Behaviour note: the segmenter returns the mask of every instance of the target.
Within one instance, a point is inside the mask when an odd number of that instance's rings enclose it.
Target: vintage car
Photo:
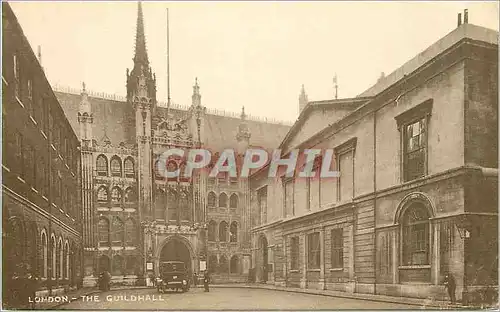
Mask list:
[[[165,262],[161,262],[159,268],[159,277],[157,280],[157,289],[160,293],[164,293],[168,289],[178,291],[179,289],[185,292],[189,290],[190,286],[190,281],[188,271],[185,266],[184,262],[178,261],[167,261]]]

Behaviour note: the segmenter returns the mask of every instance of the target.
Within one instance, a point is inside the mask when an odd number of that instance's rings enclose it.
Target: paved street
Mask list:
[[[155,289],[143,289],[112,291],[98,294],[99,302],[85,301],[81,299],[57,308],[60,309],[112,309],[116,310],[131,309],[143,309],[147,310],[164,309],[178,310],[185,309],[197,310],[218,309],[247,309],[251,310],[262,309],[295,309],[300,310],[325,309],[418,309],[418,307],[401,304],[397,304],[331,297],[280,291],[259,289],[229,288],[211,288],[210,292],[206,293],[200,288],[184,293],[170,292],[166,294],[159,294]],[[135,296],[136,301],[124,301],[135,298],[130,296]],[[136,300],[143,296],[141,301]]]

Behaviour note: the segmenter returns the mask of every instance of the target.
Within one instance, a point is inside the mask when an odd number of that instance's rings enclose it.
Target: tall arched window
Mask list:
[[[216,207],[216,194],[213,192],[209,192],[208,197],[207,203],[209,207]]]
[[[216,255],[210,255],[208,263],[208,268],[210,273],[215,273],[217,271],[218,265],[218,260]]]
[[[165,220],[165,216],[166,202],[165,193],[162,189],[157,189],[155,195],[155,204],[154,202],[155,208],[155,219],[160,220]]]
[[[118,206],[121,204],[122,200],[122,192],[120,188],[118,187],[114,187],[111,192],[111,201],[112,205],[117,206]]]
[[[134,162],[133,158],[129,157],[125,159],[124,164],[124,169],[125,177],[134,177],[134,170],[135,170],[134,166]]]
[[[184,220],[190,221],[192,219],[191,214],[192,216],[191,209],[189,203],[189,197],[188,193],[184,192],[183,191],[180,195],[179,203],[181,214],[181,219]]]
[[[109,246],[109,239],[110,241],[109,232],[109,222],[106,218],[102,217],[101,217],[98,222],[99,238],[99,244],[102,246]]]
[[[58,279],[62,279],[63,267],[63,250],[62,238],[60,237],[58,241],[56,255],[56,265],[57,271],[56,276]]]
[[[222,273],[228,273],[228,262],[226,256],[222,255],[219,260],[219,272]]]
[[[429,236],[429,230],[430,224],[429,217],[429,213],[426,207],[420,203],[414,203],[405,211],[402,217],[402,233],[403,265],[424,265],[429,264],[429,251],[430,247]]]
[[[154,167],[155,177],[156,180],[164,180],[165,177],[164,168],[162,168],[162,167],[159,160],[158,159],[155,163]]]
[[[56,278],[57,270],[57,245],[55,236],[52,236],[51,249],[52,247],[51,254],[51,271],[50,275],[52,279]]]
[[[219,207],[223,207],[226,208],[227,206],[227,202],[228,198],[226,194],[225,193],[221,193],[219,196]]]
[[[101,155],[98,156],[96,162],[96,167],[97,175],[102,176],[107,176],[108,174],[108,165],[106,156],[105,156],[101,154]]]
[[[64,279],[68,279],[69,275],[69,245],[67,241],[66,241],[64,245],[63,262],[63,268],[64,272],[63,273],[63,277]]]
[[[123,267],[124,262],[122,257],[120,255],[117,255],[113,256],[113,264],[112,262],[113,275],[118,276],[123,275],[124,272]]]
[[[223,221],[219,224],[219,241],[222,242],[227,242],[227,232],[228,226],[227,222]]]
[[[178,217],[178,212],[177,205],[178,207],[177,196],[178,196],[177,192],[173,191],[174,190],[169,190],[167,194],[167,202],[168,216],[168,220],[175,221],[177,221]]]
[[[132,204],[136,202],[137,200],[135,190],[130,187],[126,189],[125,194],[125,203],[128,204]]]
[[[122,245],[124,241],[124,226],[122,220],[118,217],[114,216],[116,217],[113,217],[113,229],[112,234],[113,232],[113,238],[112,238],[114,246],[115,245]]]
[[[106,203],[108,200],[108,191],[106,187],[105,186],[101,186],[98,190],[97,195],[97,201],[100,203]]]
[[[238,196],[236,194],[232,194],[230,197],[230,208],[235,209],[238,207]]]
[[[111,159],[110,163],[111,169],[111,175],[114,176],[119,177],[122,175],[121,172],[121,159],[117,156],[113,156]]]
[[[136,270],[137,264],[138,262],[136,256],[127,256],[126,261],[126,274],[129,275],[134,275]]]
[[[35,222],[28,222],[26,225],[26,250],[27,262],[31,270],[38,270],[38,256],[37,252],[38,250],[38,236],[36,224]]]
[[[208,229],[208,241],[212,241],[212,242],[216,240],[217,226],[216,222],[212,220],[209,222]]]
[[[238,236],[237,238],[238,230],[238,226],[236,221],[234,221],[231,223],[230,230],[230,242],[237,242]]]
[[[130,218],[126,220],[125,225],[126,233],[125,237],[125,241],[127,246],[135,246],[136,244],[137,234],[134,220],[131,218]]]
[[[47,236],[45,232],[42,232],[41,240],[42,244],[42,258],[43,256],[42,262],[42,266],[41,270],[42,276],[43,278],[47,278],[48,260],[48,249]]]
[[[230,273],[239,273],[239,261],[238,256],[234,255],[233,255],[230,260]]]

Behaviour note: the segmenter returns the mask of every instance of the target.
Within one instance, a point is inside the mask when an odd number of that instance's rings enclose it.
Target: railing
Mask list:
[[[294,122],[293,121],[279,120],[275,118],[261,117],[263,116],[246,115],[246,119],[252,121],[274,124],[291,126]],[[91,97],[125,102],[127,100],[125,96],[101,92],[97,92],[89,90],[86,90],[87,94]],[[241,113],[212,108],[206,108],[206,111],[208,114],[226,117],[235,118],[241,118]],[[81,90],[67,86],[63,86],[56,84],[52,86],[53,90],[57,92],[79,95],[81,94]],[[170,107],[174,109],[185,111],[189,110],[190,106],[171,102]],[[162,101],[158,101],[157,104],[161,107],[167,107],[166,102]]]

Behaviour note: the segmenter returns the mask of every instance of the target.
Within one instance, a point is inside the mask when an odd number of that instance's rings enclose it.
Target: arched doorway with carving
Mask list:
[[[186,239],[180,236],[173,236],[167,238],[159,248],[159,252],[156,258],[157,259],[156,268],[159,268],[159,263],[166,261],[183,261],[190,274],[194,271],[194,252],[190,242]],[[158,270],[155,274],[159,274]]]
[[[267,239],[265,235],[261,235],[259,239],[259,247],[262,266],[260,270],[261,275],[260,277],[260,281],[264,283],[268,282],[268,266],[269,268],[268,261],[268,243]]]

